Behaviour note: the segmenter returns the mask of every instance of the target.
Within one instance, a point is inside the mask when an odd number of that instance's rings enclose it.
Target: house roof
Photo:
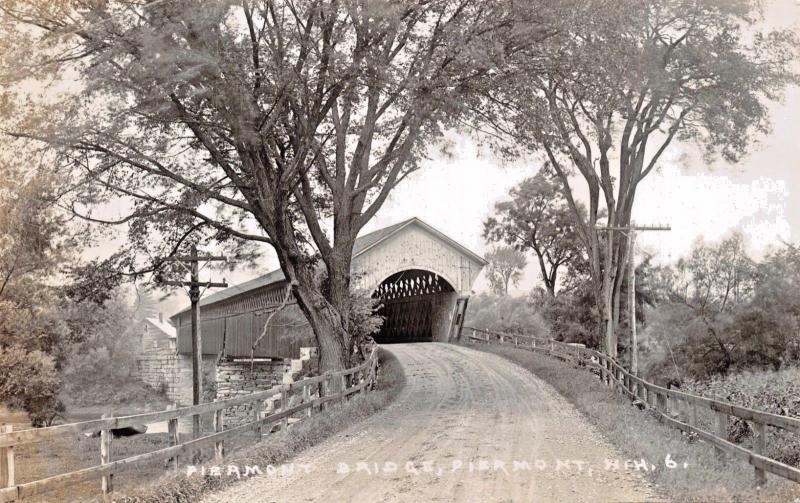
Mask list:
[[[159,330],[163,332],[167,335],[172,338],[176,337],[176,328],[167,322],[159,320],[159,318],[151,317],[153,318],[146,318],[145,321],[149,323]]]
[[[489,263],[483,258],[428,224],[416,217],[408,219],[358,237],[354,242],[353,253],[354,258],[373,248],[404,229],[412,225],[416,225],[421,227],[449,245],[482,265]],[[213,304],[252,290],[285,280],[283,270],[277,269],[256,278],[214,293],[200,300],[200,306]],[[187,308],[172,316],[188,311]]]

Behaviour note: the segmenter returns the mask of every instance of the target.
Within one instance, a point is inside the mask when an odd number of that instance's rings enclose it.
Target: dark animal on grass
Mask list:
[[[136,425],[134,426],[125,427],[119,428],[114,428],[110,429],[114,438],[129,437],[144,433],[148,430],[146,425]],[[90,432],[85,433],[86,436],[92,438],[100,437],[102,431],[98,431]]]

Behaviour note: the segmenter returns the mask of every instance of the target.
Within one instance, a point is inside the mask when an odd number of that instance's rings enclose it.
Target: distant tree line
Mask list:
[[[788,242],[776,247],[759,262],[747,255],[743,234],[736,232],[717,243],[696,242],[688,256],[668,265],[655,265],[653,255],[648,255],[637,265],[636,302],[637,324],[640,328],[640,358],[646,375],[660,381],[680,382],[688,378],[703,380],[745,370],[778,370],[800,362],[800,248]],[[510,191],[511,200],[497,203],[494,214],[485,221],[485,237],[491,242],[505,243],[521,254],[532,254],[540,259],[540,284],[526,296],[514,297],[496,288],[493,296],[485,294],[473,299],[466,324],[476,327],[542,335],[595,348],[601,347],[601,317],[593,298],[591,277],[582,243],[557,223],[561,217],[555,210],[561,205],[558,197],[542,198],[541,206],[530,204],[538,194],[547,193],[547,187],[527,179]],[[628,320],[627,281],[622,281],[621,314],[618,328],[620,360],[626,363],[630,353],[630,324]],[[526,262],[521,260],[515,274],[520,275]],[[554,271],[560,267],[568,272],[561,278]],[[522,200],[518,194],[537,188]],[[548,169],[543,169],[540,179],[548,176]],[[552,260],[558,256],[569,257],[562,261]],[[497,261],[496,253],[486,257]]]

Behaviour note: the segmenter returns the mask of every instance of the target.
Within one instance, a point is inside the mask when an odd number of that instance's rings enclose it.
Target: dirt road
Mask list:
[[[498,356],[453,345],[431,343],[387,346],[403,365],[407,383],[397,400],[383,411],[308,450],[274,471],[261,466],[263,473],[207,498],[205,502],[407,502],[451,501],[466,502],[587,501],[649,501],[657,498],[637,473],[610,469],[615,461],[624,464],[624,458],[602,439],[569,403],[531,373]]]

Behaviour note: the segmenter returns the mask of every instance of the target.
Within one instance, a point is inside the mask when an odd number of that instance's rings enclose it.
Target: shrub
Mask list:
[[[800,417],[800,367],[792,367],[777,371],[746,371],[724,377],[718,376],[709,380],[685,380],[684,387],[692,392],[712,398],[716,398],[746,407],[782,415]],[[800,440],[796,434],[768,427],[767,455],[792,466],[800,466]],[[748,444],[752,442],[753,433],[751,427],[742,420],[731,421],[729,428],[729,439],[738,443]]]
[[[525,297],[507,296],[497,296],[483,293],[471,299],[464,324],[465,326],[514,333],[525,333],[545,337],[549,337],[549,331],[546,323],[529,299]]]
[[[13,407],[19,408],[27,412],[33,426],[37,427],[50,425],[56,417],[64,411],[63,404],[56,398],[59,383],[54,359],[40,350],[28,351],[16,344],[5,348],[0,348],[0,401],[4,402]]]

